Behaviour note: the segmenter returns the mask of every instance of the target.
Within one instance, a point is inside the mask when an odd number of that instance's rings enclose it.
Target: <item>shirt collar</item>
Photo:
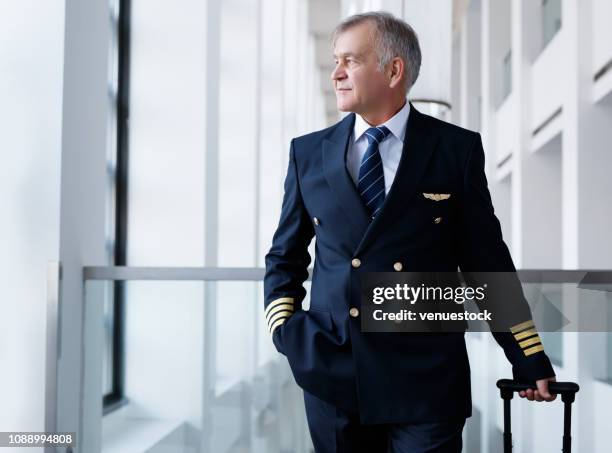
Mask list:
[[[410,105],[408,101],[406,101],[403,107],[392,117],[382,124],[376,126],[386,126],[395,137],[401,141],[404,141],[408,118],[410,113]],[[365,121],[361,116],[357,114],[354,126],[354,142],[359,140],[368,128],[373,127]]]

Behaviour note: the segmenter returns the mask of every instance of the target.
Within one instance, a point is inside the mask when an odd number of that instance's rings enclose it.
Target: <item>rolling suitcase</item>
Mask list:
[[[511,453],[512,449],[511,418],[511,403],[514,393],[530,388],[535,389],[534,384],[524,383],[508,379],[501,379],[497,381],[497,386],[500,390],[501,397],[504,401],[504,424],[503,439],[504,453]],[[575,399],[575,395],[579,390],[578,384],[571,382],[549,382],[549,393],[554,394],[561,395],[561,399],[564,404],[564,430],[562,448],[562,453],[571,453],[571,407]]]

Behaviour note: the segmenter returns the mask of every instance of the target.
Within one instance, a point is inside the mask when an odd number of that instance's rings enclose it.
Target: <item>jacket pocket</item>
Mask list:
[[[321,326],[325,328],[328,332],[333,330],[333,323],[332,319],[331,312],[312,307],[307,311],[309,316]]]

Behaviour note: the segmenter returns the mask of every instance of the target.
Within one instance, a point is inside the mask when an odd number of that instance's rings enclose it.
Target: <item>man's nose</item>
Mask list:
[[[331,74],[331,79],[334,80],[338,80],[342,79],[346,77],[346,74],[342,65],[341,64],[337,64]]]

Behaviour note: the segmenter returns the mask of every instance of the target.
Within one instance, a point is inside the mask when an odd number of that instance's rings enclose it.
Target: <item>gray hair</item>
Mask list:
[[[388,63],[396,57],[400,57],[404,62],[407,68],[407,74],[405,78],[407,91],[413,86],[418,77],[421,64],[421,52],[417,35],[413,28],[407,23],[387,12],[368,12],[352,15],[341,22],[334,30],[332,34],[332,45],[334,46],[339,35],[357,25],[367,22],[374,24],[376,31],[376,47],[379,60],[379,70],[382,71]]]

